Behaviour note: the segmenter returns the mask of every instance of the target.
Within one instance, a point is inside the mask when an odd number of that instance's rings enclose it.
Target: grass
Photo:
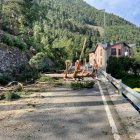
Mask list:
[[[138,87],[138,81],[140,81],[140,74],[138,77],[134,77],[134,75],[132,74],[127,74],[123,79],[122,77],[122,81],[123,83],[131,88],[134,88]],[[139,86],[139,88],[140,88],[140,87]]]

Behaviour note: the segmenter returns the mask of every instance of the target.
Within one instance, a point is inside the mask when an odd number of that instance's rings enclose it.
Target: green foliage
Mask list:
[[[139,85],[140,82],[139,78],[140,80],[140,76],[136,77],[134,77],[134,74],[126,74],[125,77],[122,78],[122,82],[128,86],[132,88],[132,89],[137,87],[140,88],[140,83]]]
[[[5,98],[5,97],[4,93],[1,93],[0,96],[0,100],[6,99]]]
[[[17,92],[21,92],[22,91],[22,87],[23,86],[20,85],[16,86],[16,87],[14,91]]]
[[[45,60],[46,56],[44,53],[40,52],[41,53],[37,53],[34,57],[33,55],[33,58],[30,59],[29,63],[31,67],[34,67],[38,69],[40,65],[41,68],[41,63]]]
[[[53,82],[55,80],[51,77],[47,76],[45,76],[44,72],[43,74],[40,74],[40,76],[39,81],[44,82]]]
[[[16,81],[25,82],[33,82],[37,79],[39,78],[39,74],[37,69],[34,67],[33,68],[29,65],[22,65],[19,69],[19,74],[17,75],[15,75],[15,79]]]
[[[13,28],[13,32],[14,34],[14,30],[20,27],[21,26],[27,27],[27,26],[31,25],[34,21],[39,20],[42,18],[46,19],[45,18],[47,7],[45,5],[41,5],[36,2],[33,0],[9,0],[7,1],[3,1],[2,10],[2,17],[3,25],[11,27],[12,30]],[[37,11],[39,12],[36,12]]]
[[[5,43],[10,46],[13,46],[14,44],[14,43],[10,35],[8,34],[4,34],[3,41]]]
[[[138,62],[136,58],[132,58],[131,63],[131,69],[135,76],[136,78],[140,72],[140,64],[139,60]]]
[[[0,75],[0,83],[1,85],[5,85],[9,83],[11,80],[12,82],[12,78],[9,74],[5,73],[2,75]]]
[[[108,59],[107,64],[107,73],[111,74],[113,77],[117,78],[121,78],[126,75],[128,71],[131,70],[134,74],[135,77],[137,77],[140,72],[140,61],[135,58],[131,58],[124,56],[118,58],[116,57],[112,57],[112,56]]]
[[[19,95],[13,92],[6,92],[5,95],[5,100],[7,101],[11,101],[13,99],[19,99],[21,97]]]
[[[140,88],[140,80],[138,80],[137,83],[137,87]]]
[[[132,59],[127,56],[122,56],[118,58],[118,60],[121,65],[122,68],[123,66],[124,72],[124,73],[130,70],[131,60]]]
[[[7,92],[5,95],[5,100],[7,101],[11,101],[12,97],[12,92]]]
[[[140,72],[140,55],[136,50],[136,48],[133,48],[134,58],[132,58],[131,63],[131,70],[134,74],[136,78]]]
[[[56,0],[58,1],[52,0],[42,0],[41,3],[42,4],[48,5],[47,10],[47,16],[48,20],[43,20],[43,22],[42,23],[36,22],[34,26],[35,31],[34,34],[35,41],[40,42],[47,53],[49,57],[53,60],[58,60],[59,57],[61,57],[63,62],[66,56],[67,57],[74,61],[79,58],[85,36],[87,39],[86,48],[88,48],[86,51],[86,56],[88,59],[88,49],[95,47],[97,41],[99,41],[103,40],[103,36],[100,36],[99,32],[96,28],[95,30],[92,25],[96,25],[104,27],[103,26],[104,21],[103,20],[103,13],[99,11],[82,0],[70,0],[72,1],[66,0]],[[106,13],[107,29],[106,34],[107,32],[107,41],[110,41],[115,40],[119,42],[124,41],[131,44],[136,43],[137,45],[137,51],[140,50],[140,28],[135,26],[135,25],[115,15]],[[70,45],[68,45],[67,49],[63,49],[66,48],[67,43],[70,39],[71,41]]]
[[[21,96],[16,93],[12,93],[12,99],[19,99],[20,97]]]
[[[96,83],[92,82],[88,82],[84,83],[79,82],[75,83],[71,83],[70,87],[74,90],[82,90],[84,88],[93,88],[93,85]]]
[[[14,46],[22,50],[25,50],[26,49],[26,45],[18,39],[14,39],[13,43],[14,41]]]
[[[3,42],[8,45],[10,46],[14,46],[22,50],[25,50],[26,49],[26,45],[18,39],[12,39],[12,38],[10,34],[4,34],[3,38]]]
[[[29,47],[33,45],[37,52],[43,52],[47,53],[48,57],[53,61],[59,65],[61,65],[60,58],[63,64],[66,59],[70,59],[73,61],[77,60],[79,57],[83,46],[84,38],[87,38],[85,53],[85,56],[88,60],[89,54],[88,52],[90,48],[95,47],[96,43],[103,40],[103,35],[100,35],[98,29],[94,29],[93,26],[99,26],[103,27],[103,13],[95,8],[89,5],[83,0],[34,0],[36,1],[30,0],[12,0],[8,1],[4,1],[3,6],[3,11],[2,15],[3,23],[4,27],[8,26],[16,32],[29,32],[30,29],[33,29],[34,31],[31,36],[23,35],[25,40],[29,50]],[[111,14],[106,13],[106,30],[107,42],[109,41],[116,40],[117,42],[124,41],[127,43],[133,44],[135,43],[137,45],[136,52],[140,53],[140,28],[118,16]],[[134,57],[136,54],[134,52]]]
[[[113,77],[118,78],[122,78],[125,74],[124,68],[122,64],[121,65],[121,61],[118,61],[122,59],[119,58],[119,59],[116,57],[112,57],[112,56],[108,59],[107,64],[107,73],[111,74]]]

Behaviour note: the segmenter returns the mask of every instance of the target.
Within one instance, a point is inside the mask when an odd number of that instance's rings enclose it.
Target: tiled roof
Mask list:
[[[94,52],[95,48],[91,48],[89,52],[89,53]]]
[[[107,45],[107,48],[113,47],[113,46],[124,43],[125,45],[132,48],[133,47],[137,45],[135,44],[128,44],[123,41],[124,42],[116,42],[114,45],[113,42],[107,43],[106,44],[102,42],[103,43],[97,43],[96,47],[98,45],[99,45],[104,49],[105,49]]]

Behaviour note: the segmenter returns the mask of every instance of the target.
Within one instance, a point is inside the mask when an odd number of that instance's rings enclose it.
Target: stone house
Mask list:
[[[128,44],[123,41],[124,42],[119,42],[119,43],[115,41],[109,43],[108,41],[106,44],[103,42],[98,42],[95,47],[96,48],[91,48],[89,52],[89,61],[90,65],[93,65],[94,61],[94,59],[95,59],[99,66],[100,67],[104,67],[105,65],[105,53],[107,54],[106,57],[106,62],[110,56],[112,56],[119,57],[125,55],[126,57],[126,55],[130,57],[131,59],[133,56],[133,51],[132,47],[133,47],[137,44]]]

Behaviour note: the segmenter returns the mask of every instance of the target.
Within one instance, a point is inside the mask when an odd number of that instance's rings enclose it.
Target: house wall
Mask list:
[[[130,52],[131,50],[131,56],[128,57],[132,57],[133,54],[132,49],[122,43],[123,44],[119,44],[112,47],[107,50],[107,60],[111,55],[111,48],[115,48],[116,50],[116,55],[114,56],[119,57],[124,55],[124,52]],[[121,49],[121,55],[119,55],[118,51],[119,53],[119,49]]]
[[[104,57],[103,56],[104,52],[103,48],[99,45],[98,45],[95,52],[95,59],[99,67],[102,67],[103,65],[103,63],[104,59],[103,61]],[[101,64],[101,60],[102,58],[102,62]]]
[[[105,52],[106,54],[106,64],[107,62],[107,61],[111,55],[111,48],[116,48],[116,57],[119,57],[124,55],[124,52],[128,52],[126,51],[130,52],[131,49],[131,55],[128,57],[133,57],[133,52],[132,48],[127,47],[129,46],[124,45],[124,43],[121,44],[118,44],[112,47],[107,49],[108,50],[104,50],[99,44],[97,47],[95,51],[95,55],[94,53],[89,53],[89,61],[90,65],[93,65],[94,59],[95,59],[99,66],[100,67],[104,67],[105,65]],[[118,54],[119,50],[120,48],[121,50],[121,55]],[[101,49],[102,51],[102,55],[100,55]],[[101,58],[102,60],[102,65],[101,62]]]
[[[119,55],[119,49],[121,49],[121,44],[117,44],[119,45],[116,45],[110,48],[110,55],[111,53],[111,48],[115,48],[116,50],[116,57],[119,57],[123,54]]]
[[[103,60],[102,64],[102,68],[106,67],[105,66],[105,52],[106,54],[106,61],[107,59],[107,51],[103,49],[103,53],[102,60],[103,58],[102,62]]]
[[[123,57],[125,51],[126,53],[127,51],[127,46],[122,43],[121,46],[121,54]]]
[[[128,47],[127,48],[127,52],[129,52],[129,57],[132,58],[133,56],[133,49]]]
[[[95,54],[92,52],[93,53],[89,53],[89,64],[92,65],[93,65],[93,62],[95,58]]]

